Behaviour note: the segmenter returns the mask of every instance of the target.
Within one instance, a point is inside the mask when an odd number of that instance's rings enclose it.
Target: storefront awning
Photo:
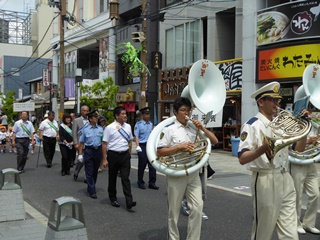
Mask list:
[[[75,107],[76,102],[71,100],[72,101],[68,101],[64,102],[64,109],[74,109]],[[60,104],[58,104],[57,107],[58,108],[60,109]]]

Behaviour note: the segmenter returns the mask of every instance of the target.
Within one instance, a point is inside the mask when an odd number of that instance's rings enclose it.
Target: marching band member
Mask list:
[[[270,157],[270,150],[268,144],[264,142],[262,135],[273,138],[275,137],[269,124],[278,112],[278,106],[282,97],[279,94],[280,83],[276,82],[272,82],[262,87],[250,96],[256,100],[259,111],[257,115],[249,120],[242,126],[241,133],[241,138],[238,155],[240,164],[242,165],[246,164],[247,168],[252,171],[251,183],[254,219],[253,223],[251,239],[271,239],[275,228],[277,228],[278,239],[298,239],[296,219],[297,219],[295,204],[296,194],[293,181],[288,171],[288,147],[285,147],[277,152],[273,158]],[[302,143],[298,142],[297,146]]]
[[[201,231],[203,202],[202,197],[202,189],[199,172],[194,172],[187,176],[177,177],[167,175],[168,212],[168,240],[179,239],[179,232],[177,224],[179,217],[181,202],[184,194],[185,194],[190,208],[190,213],[188,219],[188,228],[187,239],[200,239]],[[157,152],[158,157],[175,154],[180,151],[194,151],[194,144],[196,137],[196,130],[195,130],[187,125],[188,120],[185,118],[190,115],[191,107],[191,103],[188,98],[180,97],[174,101],[173,107],[176,118],[174,123],[164,128],[161,134]],[[208,138],[213,142],[217,139],[211,131],[207,129],[197,120],[193,120],[194,125],[199,129],[203,131]]]

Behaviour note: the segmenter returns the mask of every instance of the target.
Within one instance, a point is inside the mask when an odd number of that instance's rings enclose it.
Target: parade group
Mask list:
[[[47,168],[51,168],[57,142],[61,153],[61,175],[71,175],[70,170],[75,164],[73,177],[76,181],[83,165],[88,195],[93,199],[98,198],[95,186],[99,172],[104,168],[108,168],[108,196],[112,207],[121,207],[117,199],[116,180],[120,176],[128,212],[138,203],[133,199],[131,191],[130,172],[131,166],[132,140],[136,143],[136,151],[139,159],[137,184],[140,189],[148,188],[158,190],[156,183],[157,172],[148,160],[146,147],[153,125],[150,119],[150,107],[140,109],[141,120],[135,124],[133,132],[127,121],[127,115],[124,107],[120,106],[113,110],[114,122],[106,126],[106,117],[99,116],[99,112],[83,104],[80,115],[77,119],[74,114],[64,114],[60,125],[55,119],[55,114],[52,110],[45,115],[36,133],[27,112],[21,112],[20,117],[13,125],[8,127],[6,116],[2,115],[2,122],[0,136],[1,143],[0,150],[4,154],[8,141],[9,151],[17,154],[17,170],[23,174],[29,150],[34,154],[34,147],[37,141],[43,144],[43,151]],[[308,144],[313,144],[318,141],[318,132],[311,131],[308,135],[294,142],[292,146],[286,146],[276,152],[271,149],[265,137],[276,137],[269,124],[278,113],[278,107],[281,100],[279,93],[280,83],[272,82],[260,88],[252,94],[252,98],[257,102],[258,114],[242,125],[238,155],[240,164],[245,165],[252,172],[251,181],[253,212],[253,222],[251,239],[272,239],[275,229],[279,239],[300,239],[298,234],[305,234],[309,232],[313,234],[320,234],[319,230],[315,227],[318,207],[319,189],[318,176],[315,164],[302,165],[289,163],[288,148],[292,147],[296,152],[303,152]],[[167,176],[168,220],[168,239],[179,239],[178,221],[181,209],[188,217],[187,239],[200,239],[202,220],[207,220],[208,216],[202,211],[206,193],[209,164],[205,164],[200,170],[184,176]],[[188,119],[192,108],[190,100],[180,96],[173,102],[173,112],[176,117],[174,121],[163,129],[157,148],[157,156],[161,157],[183,152],[193,152],[195,140],[199,137],[197,129],[201,130],[205,136],[209,138],[212,144],[217,144],[218,140],[214,133],[203,126],[200,121]],[[307,210],[302,218],[301,214],[302,192],[305,191],[308,197]],[[147,184],[144,180],[144,173],[147,166],[149,170],[149,180]],[[307,120],[310,114],[305,108],[302,114]],[[192,121],[195,128],[188,126],[187,121]]]

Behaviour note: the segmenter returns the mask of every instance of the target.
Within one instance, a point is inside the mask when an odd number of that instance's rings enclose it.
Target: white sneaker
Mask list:
[[[204,220],[208,220],[209,219],[207,215],[203,212],[202,213],[202,219]]]
[[[32,151],[31,149],[31,155],[35,154],[34,153],[33,149]]]
[[[320,234],[320,230],[314,227],[309,227],[303,226],[304,230],[311,233],[316,234]]]
[[[297,231],[299,234],[306,234],[306,231],[301,227],[303,226],[298,226]]]

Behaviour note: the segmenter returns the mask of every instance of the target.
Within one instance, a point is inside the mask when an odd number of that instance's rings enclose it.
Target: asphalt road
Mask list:
[[[134,209],[134,212],[128,212],[125,207],[125,200],[122,191],[121,183],[119,178],[117,190],[118,190],[118,200],[121,206],[120,208],[115,208],[111,206],[107,194],[108,172],[105,170],[98,175],[97,190],[98,199],[91,199],[86,192],[86,184],[83,183],[83,174],[79,174],[79,178],[76,182],[72,179],[72,175],[68,176],[60,176],[60,152],[56,151],[52,168],[47,169],[41,148],[38,168],[36,167],[39,147],[37,147],[35,155],[30,155],[25,168],[25,173],[21,174],[21,178],[24,200],[44,215],[48,217],[52,200],[64,196],[72,196],[80,199],[83,206],[87,232],[89,239],[99,239],[132,240],[136,239],[145,240],[159,240],[166,239],[167,229],[166,223],[167,217],[166,184],[165,176],[158,174],[157,185],[161,188],[158,191],[149,189],[144,190],[138,189],[136,183],[137,177],[137,173],[136,169],[132,168],[131,175],[132,193],[137,205]],[[205,203],[204,212],[209,216],[209,220],[203,222],[201,239],[234,240],[250,239],[251,226],[252,222],[252,211],[251,198],[231,191],[220,190],[216,188],[208,187],[208,199]],[[0,168],[2,169],[11,167],[16,168],[16,154],[5,153],[0,156]],[[180,235],[181,239],[186,239],[187,223],[187,217],[181,215],[179,222]],[[300,237],[300,239],[319,239],[319,236],[308,234]],[[137,161],[136,157],[133,155],[132,162]],[[316,226],[320,226],[319,219]]]

